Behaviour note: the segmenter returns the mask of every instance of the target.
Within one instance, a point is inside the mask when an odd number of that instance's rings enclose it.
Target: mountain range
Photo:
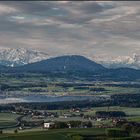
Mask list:
[[[53,58],[50,55],[41,51],[31,49],[19,48],[10,48],[0,47],[0,65],[9,66],[13,67],[20,66],[32,63],[37,62],[48,59],[49,58]],[[140,69],[140,54],[138,54],[134,53],[132,57],[130,56],[121,56],[115,57],[108,55],[99,55],[90,57],[90,59],[102,65],[107,68],[120,68],[124,67],[129,68]]]
[[[136,63],[140,64],[140,56],[136,54],[132,58],[128,57],[118,57],[117,61],[112,60],[111,62],[113,62],[112,64],[108,62],[109,63],[105,63],[106,60],[99,57],[94,57],[94,61],[83,56],[77,55],[65,55],[61,56],[53,57],[45,53],[43,53],[39,51],[21,48],[19,49],[15,49],[3,48],[5,49],[0,49],[0,72],[12,72],[17,73],[21,72],[22,73],[26,72],[37,73],[52,73],[53,75],[57,73],[59,75],[65,75],[65,74],[70,76],[75,75],[87,77],[92,80],[98,79],[99,80],[133,80],[140,79],[140,70],[138,70],[137,71],[139,65],[136,67]],[[120,65],[121,67],[117,66],[116,64]],[[109,66],[111,64],[113,67]],[[128,66],[129,67],[124,67],[124,66]],[[119,64],[117,63],[120,62]]]
[[[97,62],[108,68],[120,68],[124,67],[129,68],[140,69],[140,54],[133,53],[132,57],[130,56],[119,56],[115,57],[110,55],[102,55],[94,56],[92,59]]]
[[[0,63],[1,65],[10,66],[12,67],[19,66],[31,63],[37,62],[48,58],[49,57],[48,54],[45,53],[40,51],[30,49],[20,48],[15,48],[17,49],[13,48],[14,49],[10,48],[4,48],[0,47]]]
[[[138,70],[130,68],[120,68],[112,69],[106,68],[100,64],[86,58],[86,57],[78,55],[64,55],[66,56],[61,56],[40,61],[41,62],[36,62],[29,64],[24,65],[16,67],[9,67],[1,65],[0,66],[0,72],[17,73],[15,74],[22,73],[44,73],[48,75],[50,74],[52,76],[66,77],[67,76],[71,78],[74,76],[79,77],[83,77],[89,80],[97,80],[101,81],[105,80],[122,81],[128,81],[139,80],[140,78],[140,70]]]

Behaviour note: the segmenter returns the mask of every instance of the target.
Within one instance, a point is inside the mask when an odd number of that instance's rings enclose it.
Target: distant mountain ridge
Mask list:
[[[10,66],[12,67],[19,66],[31,63],[37,62],[48,58],[49,57],[48,54],[44,53],[40,51],[30,49],[20,48],[4,48],[0,47],[0,63],[1,65]]]
[[[104,66],[108,68],[129,68],[140,69],[140,54],[138,53],[134,53],[132,57],[130,56],[118,56],[116,57],[108,55],[102,55],[94,56],[92,59],[98,63],[103,65]]]
[[[39,61],[41,62],[35,62],[30,64],[22,65],[24,66],[12,67],[8,67],[0,65],[0,72],[17,73],[15,74],[22,73],[42,73],[51,74],[51,76],[56,76],[63,77],[67,76],[70,77],[75,76],[81,78],[79,77],[83,77],[87,79],[88,80],[95,80],[104,81],[108,80],[119,81],[127,81],[140,80],[140,70],[138,70],[130,68],[125,68],[109,69],[102,66],[102,65],[95,62],[86,58],[87,57],[76,55],[69,55],[65,56],[61,56],[53,58],[48,58],[50,59]]]
[[[51,58],[53,57],[51,55],[41,51],[32,49],[20,48],[10,48],[0,47],[0,65],[8,66],[13,67],[20,66],[32,63],[37,62]],[[97,63],[102,65],[107,68],[129,68],[140,69],[140,54],[138,53],[134,53],[132,57],[130,56],[117,56],[117,57],[106,54],[104,55],[96,55],[89,57],[90,59]]]

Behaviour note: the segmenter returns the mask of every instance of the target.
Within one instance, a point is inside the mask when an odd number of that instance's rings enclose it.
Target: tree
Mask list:
[[[92,126],[92,122],[90,121],[87,122],[87,127],[91,128]]]
[[[0,130],[0,134],[3,134],[3,130]]]
[[[15,128],[14,133],[18,133],[18,130],[16,129]]]

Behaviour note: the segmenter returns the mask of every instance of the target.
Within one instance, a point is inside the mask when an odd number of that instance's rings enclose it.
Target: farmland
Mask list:
[[[9,126],[13,126],[17,124],[16,119],[17,117],[18,119],[19,115],[11,113],[0,113],[0,128],[3,128]]]
[[[81,140],[85,139],[90,140],[135,140],[134,137],[121,137],[113,138],[109,137],[106,135],[106,131],[105,129],[97,128],[96,129],[92,128],[93,129],[67,129],[55,130],[39,131],[31,132],[27,132],[15,134],[3,134],[3,136],[0,136],[0,139],[3,140],[21,140],[59,140]]]
[[[0,113],[0,124],[1,128],[3,128],[3,132],[6,133],[8,132],[13,133],[16,128],[19,128],[15,126],[16,127],[10,128],[4,129],[7,126],[11,126],[16,124],[17,123],[17,119],[19,116],[23,116],[21,120],[20,121],[21,123],[27,124],[28,127],[24,127],[26,128],[20,131],[21,132],[34,130],[42,130],[42,122],[56,122],[56,121],[60,122],[64,122],[77,121],[86,122],[90,121],[92,123],[93,127],[103,126],[107,126],[109,127],[113,125],[112,118],[112,117],[98,121],[98,118],[96,118],[96,112],[103,111],[121,111],[125,113],[127,115],[123,118],[125,119],[131,122],[131,121],[140,122],[140,108],[125,107],[115,106],[110,106],[109,108],[107,107],[96,107],[88,109],[89,108],[84,108],[75,110],[75,111],[70,109],[60,110],[31,110],[27,108],[22,109],[18,110],[14,113],[13,112],[5,113]],[[26,113],[25,112],[29,112],[25,114],[27,115],[21,115]],[[36,123],[38,123],[37,125],[33,125]]]
[[[20,140],[18,139],[23,140],[59,140],[57,139],[62,140],[70,140],[70,135],[73,134],[78,134],[82,133],[80,134],[96,135],[100,135],[105,133],[105,130],[103,129],[63,129],[59,130],[53,130],[45,131],[31,132],[27,132],[16,134],[11,134],[9,135],[5,134],[2,136],[0,136],[0,139],[3,140]]]
[[[70,79],[57,77],[51,77],[47,75],[43,74],[30,74],[26,73],[22,74],[9,74],[1,74],[0,79],[0,93],[1,91],[0,100],[2,105],[0,107],[0,125],[1,131],[0,139],[5,140],[29,140],[27,139],[34,140],[53,140],[57,139],[64,140],[83,140],[81,139],[90,140],[94,140],[99,139],[104,140],[108,139],[112,140],[114,138],[106,136],[106,128],[117,128],[116,122],[120,121],[126,121],[125,124],[121,124],[120,128],[124,130],[129,123],[135,122],[136,124],[140,122],[140,110],[139,105],[140,94],[139,96],[140,88],[140,83],[136,82],[108,81],[90,81],[86,79],[82,79],[74,77]],[[129,136],[121,140],[131,140],[139,131],[137,128],[134,133],[132,128]],[[55,124],[54,128],[48,130],[44,129],[43,124],[46,122],[53,123]],[[100,114],[108,113],[109,116],[96,116]],[[116,114],[120,115],[123,114],[124,116],[110,116]],[[31,99],[29,103],[28,101],[23,99]],[[18,100],[16,99],[22,99],[24,100]],[[34,102],[34,98],[36,102]]]
[[[139,84],[138,82],[134,83],[128,82],[119,82],[103,81],[105,82],[95,81],[91,82],[87,80],[80,79],[74,78],[70,79],[64,78],[51,77],[47,75],[41,74],[30,74],[26,73],[28,74],[1,74],[0,79],[0,90],[2,91],[3,95],[7,94],[7,96],[11,97],[12,95],[17,97],[29,94],[36,94],[51,95],[55,96],[66,95],[84,95],[82,96],[89,95],[102,95],[107,94],[111,95],[114,94],[118,94],[139,93],[140,91]]]

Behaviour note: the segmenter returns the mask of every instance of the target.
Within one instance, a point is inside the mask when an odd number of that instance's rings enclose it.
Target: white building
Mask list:
[[[48,122],[43,124],[45,125],[43,127],[46,129],[48,129],[54,125],[54,123],[50,122],[49,124]]]
[[[50,123],[44,123],[44,128],[48,128],[46,129],[50,128]]]

